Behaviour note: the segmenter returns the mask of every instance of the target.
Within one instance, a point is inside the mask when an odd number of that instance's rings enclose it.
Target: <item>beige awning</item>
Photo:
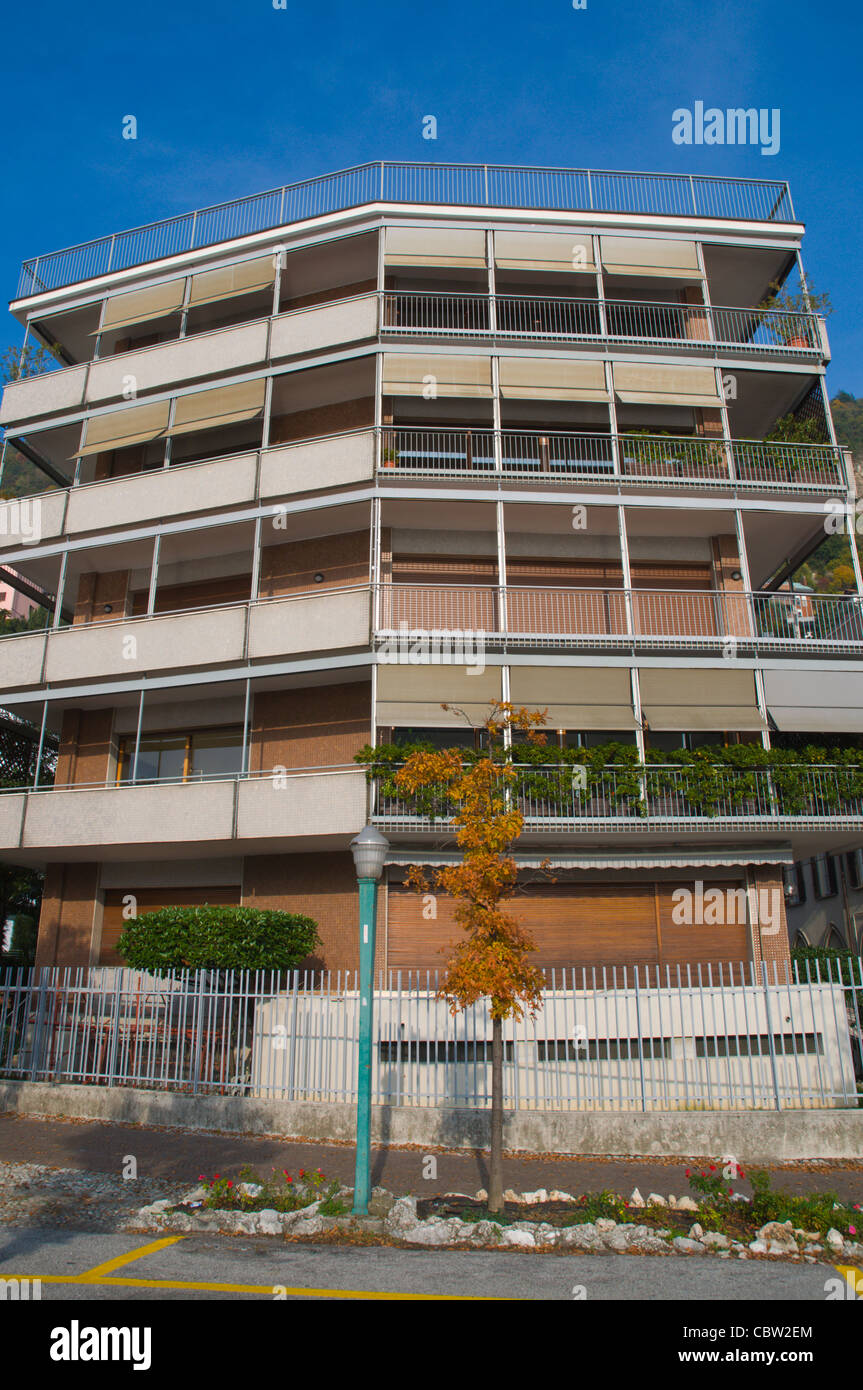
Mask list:
[[[863,730],[863,672],[803,670],[799,667],[793,671],[769,670],[765,673],[766,702],[768,710],[778,729],[783,732],[808,731],[821,734],[858,733]]]
[[[166,432],[169,415],[169,401],[162,401],[90,418],[87,425],[86,442],[79,455],[86,456],[147,442]]]
[[[392,395],[423,396],[428,399],[440,397],[492,397],[490,358],[482,356],[417,355],[386,353],[383,360],[382,393]]]
[[[203,272],[193,275],[189,302],[190,308],[266,289],[273,285],[275,274],[275,265],[273,256],[264,256],[230,266]]]
[[[262,414],[265,394],[265,379],[251,381],[217,388],[181,397],[176,402],[174,421],[168,432],[173,435],[233,424],[252,419]]]
[[[177,279],[144,289],[133,291],[110,297],[105,304],[101,327],[88,336],[96,336],[100,333],[125,327],[150,320],[154,320],[180,310],[183,304],[185,280]]]
[[[715,372],[710,366],[659,366],[618,362],[613,365],[614,392],[620,401],[627,404],[646,404],[677,405],[689,407],[717,408],[724,404],[717,390]]]
[[[481,229],[402,227],[388,227],[385,233],[385,263],[395,265],[417,265],[486,268],[485,232]]]
[[[634,276],[651,276],[690,280],[702,278],[695,242],[670,238],[662,239],[608,236],[601,236],[600,240],[602,267],[610,273]]]
[[[747,670],[677,668],[654,668],[640,670],[641,705],[649,728],[655,731],[717,731],[726,732],[760,730],[768,727],[757,705],[753,671]]]
[[[522,269],[535,271],[570,272],[574,270],[595,271],[592,237],[567,233],[496,231],[495,236],[495,264],[501,268]]]
[[[534,710],[548,709],[545,729],[596,730],[623,731],[638,728],[638,723],[633,712],[629,671],[623,668],[512,666],[510,676],[510,696],[512,704]]]
[[[379,664],[377,668],[377,724],[381,726],[404,727],[479,727],[490,714],[490,700],[501,699],[501,672],[499,667],[488,667],[472,675],[464,665],[415,666],[396,664]],[[451,704],[457,708],[446,711],[441,708],[441,703]]]
[[[599,361],[582,361],[526,356],[500,359],[500,387],[502,396],[510,398],[596,401],[607,402],[610,396],[606,388],[604,365]]]

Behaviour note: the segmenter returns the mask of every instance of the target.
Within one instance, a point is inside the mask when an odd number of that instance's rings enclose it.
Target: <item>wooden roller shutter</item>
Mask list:
[[[702,965],[702,978],[706,979],[706,965],[714,966],[713,977],[718,983],[718,966],[722,964],[724,981],[728,979],[727,966],[749,961],[750,956],[749,933],[742,896],[732,896],[734,890],[744,890],[742,881],[705,882],[704,887],[705,894],[718,887],[723,892],[723,916],[735,919],[722,925],[695,921],[691,924],[677,924],[671,918],[676,904],[672,896],[676,889],[685,888],[695,895],[694,875],[691,879],[677,883],[660,883],[656,888],[660,938],[660,958],[662,966],[670,966],[672,983],[676,982],[678,965],[683,983],[687,981],[687,965],[691,966],[693,978],[697,979],[697,965]],[[699,916],[711,916],[707,907]],[[696,915],[696,901],[693,895],[693,915]]]
[[[534,963],[545,968],[614,964],[657,963],[657,942],[653,884],[548,884],[532,886],[512,901],[512,911],[538,944]],[[446,962],[449,944],[463,939],[463,933],[455,920],[453,899],[437,894],[437,920],[423,918],[423,899],[401,885],[389,886],[387,964],[390,969],[440,969]]]
[[[138,915],[164,906],[240,905],[240,886],[238,885],[185,888],[163,888],[106,890],[105,895],[99,964],[108,966],[123,965],[124,961],[115,950],[120,934],[127,923],[123,916],[124,899],[131,895],[136,899]]]

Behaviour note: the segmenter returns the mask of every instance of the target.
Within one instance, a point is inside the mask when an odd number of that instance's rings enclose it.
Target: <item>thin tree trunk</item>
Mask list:
[[[503,1210],[503,1174],[502,1170],[503,1126],[502,1064],[503,1058],[502,1021],[498,1018],[492,1018],[492,1091],[488,1206],[489,1212],[498,1213]]]

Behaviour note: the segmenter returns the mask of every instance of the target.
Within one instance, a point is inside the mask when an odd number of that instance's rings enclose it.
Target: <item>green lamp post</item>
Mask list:
[[[359,1034],[357,1104],[357,1133],[353,1214],[367,1215],[370,1195],[370,1152],[373,1007],[373,985],[377,892],[389,844],[386,838],[373,826],[367,825],[351,843],[359,890],[360,929],[359,978]]]

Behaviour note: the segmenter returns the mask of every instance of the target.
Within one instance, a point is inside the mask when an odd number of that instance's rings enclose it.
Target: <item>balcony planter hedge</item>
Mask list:
[[[612,743],[591,749],[519,745],[513,751],[516,775],[511,784],[516,795],[540,804],[544,815],[603,814],[602,806],[617,815],[665,814],[670,803],[683,815],[715,816],[728,807],[733,814],[765,814],[765,807],[785,816],[837,811],[863,797],[863,755],[860,750],[810,746],[803,750],[767,749],[755,744],[704,747],[700,749],[649,752],[643,764],[634,746]],[[364,747],[354,758],[366,766],[368,780],[378,780],[381,799],[405,802],[395,783],[395,773],[412,752],[432,750],[431,743],[415,742]],[[450,813],[444,794],[429,790],[411,799],[407,813],[423,819],[447,819]],[[466,765],[485,755],[465,748],[462,757]],[[817,782],[818,807],[813,808],[813,775],[823,771]],[[577,785],[572,774],[582,768]]]
[[[161,974],[173,970],[241,971],[250,970],[288,971],[294,969],[320,945],[316,921],[304,915],[240,906],[235,907],[202,905],[197,907],[167,907],[143,914],[128,922],[117,944],[117,950],[129,967]]]

